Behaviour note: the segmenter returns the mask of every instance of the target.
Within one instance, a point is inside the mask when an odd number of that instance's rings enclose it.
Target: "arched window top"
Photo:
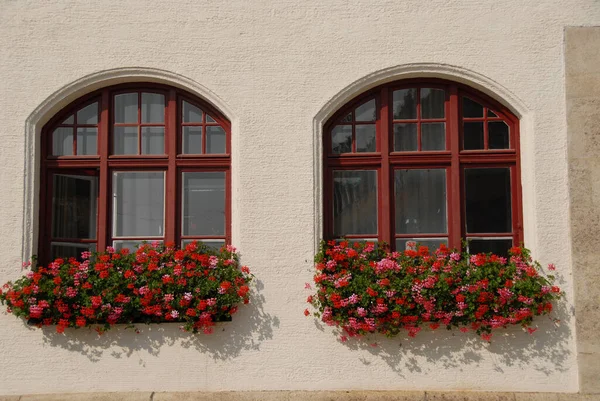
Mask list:
[[[455,82],[438,79],[411,79],[389,83],[373,88],[351,100],[337,111],[326,123],[323,130],[324,162],[324,237],[330,239],[345,237],[357,240],[382,240],[390,244],[392,249],[402,250],[409,240],[432,246],[445,243],[458,248],[464,239],[471,252],[490,251],[504,254],[509,247],[522,241],[522,226],[518,118],[505,107],[479,91]]]
[[[45,150],[44,155],[50,158],[84,156],[100,156],[100,146],[104,134],[108,140],[108,155],[167,155],[169,143],[169,126],[178,127],[176,140],[177,154],[202,155],[229,154],[230,123],[219,111],[206,102],[182,90],[164,85],[149,83],[126,84],[104,88],[82,97],[73,102],[58,113],[46,124],[43,130]],[[105,111],[106,121],[101,117]]]
[[[177,88],[149,83],[136,83],[106,87],[80,98],[55,115],[42,129],[42,145],[39,258],[44,262],[55,257],[77,257],[84,250],[103,249],[107,246],[133,248],[142,241],[172,242],[181,246],[195,239],[216,247],[231,241],[230,194],[230,123],[218,110],[203,100]]]
[[[382,152],[382,140],[390,140],[389,149],[393,152],[418,152],[451,151],[453,146],[452,136],[459,137],[457,145],[461,151],[515,150],[518,145],[518,118],[505,107],[481,92],[461,84],[439,79],[417,80],[411,79],[381,85],[358,96],[349,102],[334,114],[325,125],[325,142],[327,153],[331,156],[375,152]],[[393,122],[392,132],[386,138],[380,138],[377,134],[378,125],[387,122]]]

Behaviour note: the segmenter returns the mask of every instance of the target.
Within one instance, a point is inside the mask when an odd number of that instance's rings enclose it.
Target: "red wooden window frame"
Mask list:
[[[324,125],[323,136],[324,223],[323,232],[324,239],[334,239],[333,194],[333,172],[340,170],[377,170],[378,194],[378,240],[387,242],[394,251],[396,238],[423,238],[448,237],[448,246],[461,249],[463,239],[470,237],[476,238],[491,237],[511,237],[514,245],[523,242],[522,198],[520,162],[519,119],[507,108],[488,96],[470,87],[454,82],[441,79],[408,79],[378,86],[354,98],[336,112]],[[447,220],[447,234],[396,234],[394,203],[394,169],[407,169],[446,168]],[[428,122],[444,121],[446,125],[446,150],[434,151],[394,151],[393,138],[392,94],[395,89],[426,88],[443,89],[445,93],[445,119],[427,119]],[[511,233],[466,233],[464,169],[474,167],[509,168],[511,180]],[[354,133],[351,153],[332,153],[332,129],[339,124],[352,125],[342,121],[353,109],[374,98],[376,102],[376,152],[355,152]],[[484,148],[479,150],[463,150],[463,122],[470,121],[484,122]],[[509,126],[509,149],[488,149],[488,121],[503,121]],[[462,118],[462,97],[467,97],[484,106],[482,118]],[[348,234],[344,238],[370,238],[375,236]],[[410,122],[421,122],[420,99],[415,120]],[[421,148],[420,124],[417,124],[418,134],[418,149]],[[488,117],[487,108],[492,110],[498,117]]]
[[[51,255],[52,227],[52,175],[57,173],[94,175],[99,178],[96,240],[69,239],[70,242],[87,243],[96,243],[97,249],[101,250],[112,244],[111,198],[112,172],[117,171],[129,172],[142,171],[163,171],[165,175],[165,195],[164,232],[162,240],[179,244],[186,236],[182,236],[181,209],[181,172],[225,172],[225,235],[212,236],[209,238],[223,240],[228,244],[231,240],[231,124],[214,106],[181,89],[154,83],[134,83],[106,87],[77,99],[54,116],[42,129],[41,152],[39,230],[38,257],[41,263],[47,263]],[[165,127],[164,143],[165,155],[134,154],[130,155],[113,155],[112,137],[114,124],[114,95],[133,92],[158,93],[165,95],[165,118],[163,124],[142,124],[139,116],[141,105],[138,98],[138,123],[132,125],[159,125]],[[98,114],[97,155],[76,155],[76,130],[74,130],[73,156],[52,156],[52,132],[71,114],[95,101],[99,103]],[[219,125],[225,130],[225,154],[182,154],[182,120],[182,104],[183,100],[204,111],[202,123],[193,124],[199,126]],[[207,135],[203,132],[202,140],[204,152]],[[214,123],[205,121],[207,113],[214,119]],[[208,236],[192,236],[199,240]],[[138,142],[142,137],[138,130]],[[127,240],[119,236],[118,240]]]

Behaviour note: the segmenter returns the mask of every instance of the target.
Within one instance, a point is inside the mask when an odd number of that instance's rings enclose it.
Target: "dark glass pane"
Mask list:
[[[483,106],[480,104],[466,97],[463,97],[463,117],[483,117]]]
[[[509,127],[505,122],[501,121],[495,122],[489,122],[488,125],[489,144],[489,149],[507,149],[510,147],[509,140]]]
[[[201,123],[203,114],[202,110],[195,106],[185,101],[182,101],[182,121],[185,123]]]
[[[399,123],[394,125],[394,151],[418,151],[417,128],[417,123]]]
[[[446,169],[408,169],[406,170],[395,170],[395,211],[396,233],[400,234],[417,233],[447,233],[446,200]]]
[[[421,140],[422,150],[425,151],[446,150],[445,123],[421,123]]]
[[[347,153],[352,152],[352,125],[338,125],[333,128],[332,133],[332,152],[337,154],[342,153]]]
[[[225,131],[222,127],[218,126],[206,126],[206,153],[211,154],[224,154],[226,151],[226,135]]]
[[[508,257],[508,251],[512,246],[512,239],[470,239],[468,241],[469,253],[473,254],[482,253],[492,253],[501,256]]]
[[[74,115],[71,115],[65,119],[61,124],[65,125],[68,124],[74,124]]]
[[[99,103],[95,102],[81,109],[77,113],[77,124],[98,124],[98,104]]]
[[[408,249],[406,245],[408,241],[416,242],[418,246],[427,246],[432,254],[433,254],[435,250],[439,248],[441,244],[448,244],[447,238],[396,238],[396,248],[395,250],[400,252]]]
[[[141,143],[142,150],[142,154],[164,154],[164,127],[141,127],[142,142]]]
[[[487,117],[497,117],[497,116],[493,111],[488,109],[487,112]]]
[[[356,125],[356,152],[376,152],[376,128],[374,124],[370,124],[368,125]]]
[[[467,150],[484,149],[484,122],[464,122],[464,149]]]
[[[93,127],[77,127],[77,155],[97,155],[97,128]]]
[[[445,90],[437,89],[421,88],[421,118],[444,118],[445,114]]]
[[[73,127],[60,127],[55,129],[52,135],[52,155],[57,156],[73,155]]]
[[[126,94],[121,94],[114,97],[115,105],[114,103],[115,123],[138,123],[138,93],[128,93]]]
[[[164,95],[160,94],[152,93],[142,93],[142,104],[141,113],[142,123],[164,123],[165,107],[165,99]]]
[[[113,177],[113,208],[112,212],[113,220],[113,237],[147,237],[164,235],[164,206],[165,202],[164,189],[164,172],[114,172]]]
[[[334,228],[334,236],[339,237],[350,234],[377,234],[378,230],[377,219],[377,204],[378,200],[377,183],[377,171],[357,170],[355,171],[334,171],[333,204]]]
[[[465,170],[466,219],[466,228],[468,233],[505,233],[512,232],[511,215],[511,189],[510,168],[470,168]]]
[[[198,239],[194,240],[195,239],[184,239],[186,240],[182,240],[182,246],[184,247],[189,244],[195,241],[199,244],[197,245],[203,244],[217,251],[225,244],[225,241],[223,240]]]
[[[346,115],[341,121],[342,122],[352,122],[352,113],[350,113]]]
[[[113,154],[117,155],[128,154],[138,154],[138,126],[114,126],[113,145]]]
[[[202,126],[182,126],[183,134],[183,154],[202,154]]]
[[[375,108],[376,103],[374,99],[373,99],[365,103],[355,109],[355,121],[363,122],[366,121],[376,121],[376,106]]]
[[[97,206],[97,199],[98,181],[97,177],[55,174],[53,177],[52,202],[52,238],[59,238],[82,239],[96,239]]]
[[[224,235],[225,231],[225,172],[183,172],[182,200],[182,223],[183,235],[202,235],[213,236]]]
[[[406,89],[398,90],[393,92],[393,118],[397,120],[398,119],[417,119],[417,88],[412,88],[410,89]]]
[[[81,253],[87,251],[94,252],[96,249],[96,244],[86,243],[87,244],[73,243],[56,243],[52,242],[51,245],[51,256],[52,260],[58,258],[62,258],[66,260],[72,257],[82,261]]]

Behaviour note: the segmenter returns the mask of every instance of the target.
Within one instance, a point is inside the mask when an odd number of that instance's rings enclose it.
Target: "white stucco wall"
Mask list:
[[[428,1],[332,0],[227,1],[109,2],[1,0],[0,5],[0,191],[0,282],[19,277],[22,254],[30,252],[35,235],[36,131],[62,105],[97,86],[120,80],[163,80],[196,92],[221,107],[233,122],[233,241],[259,280],[253,304],[211,336],[194,337],[179,332],[177,325],[141,326],[141,335],[122,328],[100,337],[81,329],[62,336],[27,328],[11,315],[0,314],[0,394],[61,392],[150,390],[369,389],[459,389],[574,392],[578,390],[569,241],[563,51],[563,26],[600,24],[600,5],[596,0],[494,1]],[[544,318],[535,337],[511,328],[489,345],[468,334],[425,331],[414,339],[373,339],[381,345],[376,348],[340,344],[329,330],[304,317],[305,283],[311,280],[315,244],[320,231],[319,124],[342,102],[372,85],[397,77],[426,75],[451,78],[472,84],[504,102],[522,117],[522,161],[526,244],[540,261],[558,264],[568,296],[559,314],[563,324],[558,328]]]

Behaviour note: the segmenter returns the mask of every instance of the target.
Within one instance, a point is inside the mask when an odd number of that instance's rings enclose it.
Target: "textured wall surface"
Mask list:
[[[121,328],[101,337],[86,331],[73,331],[64,336],[27,328],[14,317],[0,313],[0,394],[101,391],[278,390],[282,389],[313,390],[358,389],[532,391],[574,392],[579,390],[571,263],[563,39],[565,26],[600,24],[600,7],[596,0],[494,1],[413,0],[303,1],[147,1],[108,2],[0,0],[0,188],[1,282],[18,277],[24,248],[27,252],[35,235],[35,164],[39,155],[33,135],[51,115],[35,110],[53,110],[66,102],[71,83],[106,70],[143,67],[133,80],[152,68],[167,71],[209,90],[233,122],[233,241],[259,280],[253,303],[212,336],[194,338],[180,332],[176,325],[141,327],[141,334]],[[541,318],[535,337],[511,328],[487,345],[468,333],[422,332],[416,339],[376,340],[380,347],[340,344],[329,330],[304,317],[305,283],[312,278],[312,260],[319,231],[319,144],[314,140],[324,108],[343,92],[348,97],[361,86],[354,83],[381,70],[425,62],[435,76],[435,66],[453,66],[457,79],[469,82],[469,76],[480,76],[479,88],[500,97],[521,116],[525,235],[527,244],[542,263],[555,262],[568,297],[558,312],[561,326]],[[73,97],[86,91],[78,86]]]
[[[600,311],[598,307],[600,303],[600,271],[598,264],[600,253],[597,242],[600,231],[600,27],[573,27],[566,30],[565,39],[565,55],[569,166],[573,271],[575,290],[575,300],[578,358],[580,369],[580,385],[582,391],[600,392]]]

